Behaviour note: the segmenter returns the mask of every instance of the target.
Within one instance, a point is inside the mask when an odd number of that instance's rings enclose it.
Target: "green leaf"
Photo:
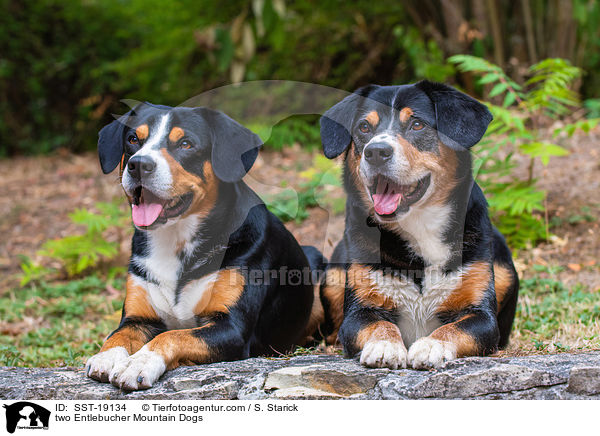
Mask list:
[[[481,85],[488,84],[499,80],[501,78],[500,77],[497,73],[493,72],[494,73],[488,73],[478,80],[478,83]]]
[[[508,92],[506,95],[502,105],[504,106],[502,107],[507,107],[513,104],[516,100],[516,94],[512,92]]]
[[[495,85],[490,92],[488,96],[490,98],[492,98],[496,96],[502,94],[500,93],[505,92],[508,87],[507,83],[502,82]]]
[[[541,161],[546,166],[549,162],[550,157],[555,156],[563,156],[569,154],[568,150],[567,150],[560,146],[555,144],[542,142],[534,142],[530,143],[523,144],[519,147],[522,152],[532,157],[539,157]]]

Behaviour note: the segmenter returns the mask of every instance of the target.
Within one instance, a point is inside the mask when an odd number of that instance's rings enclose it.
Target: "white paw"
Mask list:
[[[456,358],[456,347],[453,343],[444,342],[428,337],[423,337],[413,343],[408,352],[408,363],[415,369],[422,369],[437,368],[441,366],[446,362]]]
[[[124,347],[118,346],[99,353],[89,358],[86,363],[85,370],[86,375],[94,379],[105,383],[109,381],[109,375],[115,365],[121,362],[126,361],[129,356],[127,351]]]
[[[407,358],[407,351],[403,343],[393,342],[383,340],[381,341],[370,341],[366,343],[361,352],[360,359],[360,363],[368,367],[397,369],[400,368],[406,368]]]
[[[109,376],[110,382],[115,386],[127,391],[130,391],[150,388],[166,370],[166,365],[162,356],[155,352],[148,350],[147,344],[138,351],[127,359],[114,366]]]

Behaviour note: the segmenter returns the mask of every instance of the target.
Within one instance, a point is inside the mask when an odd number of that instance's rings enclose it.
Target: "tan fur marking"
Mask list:
[[[194,332],[211,327],[214,324],[210,323],[202,327],[195,329],[191,329],[173,330],[162,333],[148,343],[148,349],[161,355],[165,361],[168,370],[175,368],[183,364],[193,364],[210,362],[210,351],[208,346],[205,341],[195,335]]]
[[[495,263],[494,266],[494,272],[495,286],[496,296],[498,308],[498,313],[503,306],[503,303],[507,293],[513,281],[513,276],[510,270],[505,267]]]
[[[326,339],[325,337],[327,343],[332,344],[336,342],[337,338],[337,334],[343,320],[344,315],[343,310],[345,293],[346,275],[346,271],[341,269],[328,269],[326,275],[325,283],[322,290],[323,297],[328,301],[329,311],[334,327],[333,331]]]
[[[148,137],[149,133],[149,128],[147,124],[139,125],[136,129],[136,134],[139,140],[144,140]]]
[[[491,280],[491,269],[489,264],[485,262],[477,262],[469,266],[468,270],[463,273],[461,282],[458,288],[454,290],[446,300],[438,307],[437,312],[457,312],[471,306],[475,306],[479,304],[483,298]]]
[[[170,142],[174,143],[181,139],[185,134],[183,129],[179,127],[173,127],[170,133],[169,134],[169,138]]]
[[[447,204],[447,203],[452,191],[458,183],[456,176],[456,172],[458,167],[458,158],[455,151],[454,151],[439,141],[439,155],[436,167],[441,167],[441,171],[436,174],[437,176],[435,191],[429,200],[431,204]]]
[[[371,124],[371,126],[377,126],[379,123],[380,119],[379,115],[377,111],[370,111],[365,118],[365,120]]]
[[[398,327],[393,323],[386,321],[377,321],[365,327],[359,331],[356,340],[356,347],[362,350],[367,342],[377,340],[384,340],[397,343],[403,343],[402,337]]]
[[[132,277],[128,276],[126,284],[126,296],[124,305],[125,311],[125,315],[129,317],[133,316],[145,318],[158,319],[158,316],[148,300],[147,290],[141,286],[135,285]]]
[[[432,332],[429,337],[445,342],[453,343],[456,347],[457,353],[457,357],[461,357],[477,355],[479,351],[476,341],[472,336],[458,327],[456,324],[474,315],[467,315],[456,322],[444,325]]]
[[[231,306],[235,305],[244,290],[245,280],[241,273],[235,269],[224,269],[219,271],[218,277],[210,289],[206,289],[202,297],[195,306],[194,311],[195,315],[204,315],[217,312],[224,313],[228,313]]]
[[[450,194],[458,182],[455,175],[458,165],[458,159],[455,152],[439,141],[438,146],[439,153],[420,151],[403,137],[397,134],[397,139],[411,168],[412,172],[421,173],[426,171],[432,173],[432,182],[434,191],[428,200],[428,204],[446,204]]]
[[[137,317],[151,319],[158,319],[157,314],[149,302],[147,291],[141,286],[135,284],[130,274],[126,282],[126,296],[124,306],[126,317]],[[123,346],[131,354],[139,350],[146,343],[146,332],[143,326],[133,327],[127,326],[118,331],[108,338],[103,345],[100,351],[104,351],[119,346]]]
[[[120,161],[119,168],[119,177],[121,178],[123,174],[124,168],[124,164],[125,154],[123,154]]]
[[[348,273],[348,283],[350,287],[354,292],[357,298],[364,306],[379,307],[388,310],[393,310],[395,305],[392,299],[379,293],[376,283],[373,282],[370,276],[370,269],[361,265],[355,264],[350,266]]]
[[[196,213],[204,218],[213,208],[216,202],[218,191],[218,180],[215,175],[210,162],[206,161],[203,165],[205,182],[198,176],[188,172],[170,155],[166,149],[160,149],[170,168],[173,179],[173,187],[170,193],[172,197],[181,196],[190,192],[194,195],[192,203],[186,212],[182,215],[182,219]]]
[[[308,322],[303,335],[303,345],[313,341],[314,339],[313,335],[317,332],[319,326],[323,323],[324,319],[324,309],[320,297],[320,283],[318,283],[313,286],[313,302]]]
[[[99,351],[102,352],[115,347],[121,346],[125,348],[130,355],[136,352],[144,346],[146,339],[144,331],[138,328],[130,326],[127,326],[115,333],[107,339]]]
[[[413,114],[413,112],[411,108],[409,107],[404,107],[400,112],[399,114],[399,118],[402,123],[404,123],[408,121]]]

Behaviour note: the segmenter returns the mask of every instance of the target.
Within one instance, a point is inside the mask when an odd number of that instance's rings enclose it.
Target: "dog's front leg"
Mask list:
[[[114,368],[110,376],[110,382],[115,386],[127,391],[150,388],[166,370],[175,368],[183,364],[193,364],[208,363],[216,361],[238,359],[243,357],[244,340],[241,334],[230,321],[227,315],[222,315],[219,320],[197,328],[167,331],[158,335],[137,352]]]
[[[355,347],[360,350],[360,363],[368,367],[384,367],[392,369],[406,368],[407,356],[407,351],[398,328],[394,323],[383,320],[369,323],[363,326],[358,330],[354,340]]]
[[[463,316],[459,320],[442,326],[433,331],[429,336],[418,339],[410,348],[408,354],[408,362],[414,369],[426,369],[440,367],[447,361],[460,357],[484,355],[494,352],[497,348],[499,336],[497,322],[493,314],[482,312],[475,312]]]
[[[344,318],[339,333],[339,337],[347,355],[354,356],[360,354],[360,363],[369,367],[386,367],[391,369],[406,368],[407,358],[407,352],[398,326],[393,322],[395,306],[393,302],[379,292],[377,285],[370,276],[370,268],[359,265],[353,265],[349,268],[345,287],[344,306]]]
[[[141,286],[136,284],[134,278],[130,275],[127,280],[126,297],[121,320],[119,326],[107,339],[98,353],[87,360],[85,370],[86,375],[101,382],[109,382],[110,375],[116,365],[123,362],[132,354],[138,351],[150,340],[158,334],[166,330],[166,326],[159,318],[150,304],[147,297],[147,291]]]
[[[411,345],[408,355],[409,364],[416,369],[424,369],[440,367],[444,362],[460,357],[489,354],[497,350],[499,339],[499,330],[496,316],[497,308],[493,270],[491,262],[480,261],[473,263],[466,267],[461,276],[461,280],[453,291],[437,309],[437,315],[443,325],[436,329],[428,336],[419,339]]]

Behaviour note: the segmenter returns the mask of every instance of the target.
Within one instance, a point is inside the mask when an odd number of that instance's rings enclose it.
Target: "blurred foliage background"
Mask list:
[[[318,83],[350,91],[366,83],[399,84],[425,78],[458,84],[475,96],[484,96],[484,87],[475,82],[471,73],[458,71],[446,58],[456,54],[471,54],[492,61],[520,84],[527,78],[529,66],[547,57],[562,57],[586,72],[575,85],[590,111],[600,113],[600,102],[592,98],[600,83],[600,49],[600,4],[592,0],[428,0],[391,2],[312,0],[263,0],[218,2],[189,0],[0,0],[3,12],[0,16],[0,156],[44,153],[63,147],[76,152],[95,148],[96,131],[116,113],[124,112],[120,99],[129,98],[176,105],[197,94],[222,85],[248,80],[281,79]]]

